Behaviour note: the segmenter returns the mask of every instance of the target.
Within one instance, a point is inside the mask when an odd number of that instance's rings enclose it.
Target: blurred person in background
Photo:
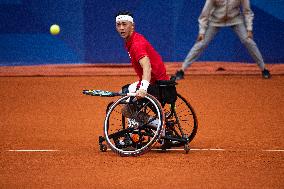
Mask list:
[[[199,24],[199,33],[196,42],[189,52],[184,61],[180,70],[177,71],[175,76],[177,80],[183,79],[185,70],[195,61],[196,61],[217,33],[222,27],[230,27],[236,34],[239,38],[241,42],[246,48],[253,59],[257,64],[261,71],[263,78],[268,79],[271,77],[269,70],[265,68],[265,64],[262,56],[256,44],[253,39],[253,22],[254,14],[251,9],[249,0],[206,0],[205,4],[201,13],[198,20]]]

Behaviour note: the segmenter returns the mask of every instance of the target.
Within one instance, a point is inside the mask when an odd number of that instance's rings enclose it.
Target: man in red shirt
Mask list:
[[[139,79],[138,81],[128,86],[128,92],[136,92],[136,96],[140,98],[144,98],[148,90],[149,94],[151,90],[150,88],[154,85],[157,80],[169,80],[169,76],[166,73],[166,69],[164,64],[160,55],[144,37],[144,36],[136,32],[135,31],[135,25],[133,20],[133,16],[130,12],[127,11],[123,12],[119,12],[116,16],[116,29],[119,34],[125,41],[125,46],[131,59],[131,63]]]
[[[128,92],[135,93],[137,98],[144,98],[146,95],[148,93],[158,98],[158,90],[155,86],[157,80],[169,80],[169,77],[166,73],[166,69],[161,57],[159,54],[145,38],[144,36],[136,32],[135,31],[135,26],[133,16],[130,12],[126,11],[127,12],[119,12],[116,16],[116,29],[120,36],[124,39],[125,43],[125,47],[128,53],[133,67],[138,77],[138,81],[126,86],[122,87],[122,91],[126,93]],[[153,120],[147,113],[143,112],[139,112],[137,116],[141,122],[141,119],[146,123],[155,127],[160,123],[158,119]],[[132,106],[125,106],[121,110],[123,115],[127,118],[128,122],[128,126],[131,127],[133,123],[137,122],[136,118],[131,118],[133,110],[131,110]],[[162,135],[165,135],[165,131],[164,129]],[[152,120],[151,122],[148,120]]]

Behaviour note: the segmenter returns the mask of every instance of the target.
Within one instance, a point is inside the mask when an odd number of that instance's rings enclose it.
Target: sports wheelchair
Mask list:
[[[173,147],[183,147],[186,153],[190,151],[189,144],[197,134],[198,122],[194,109],[186,99],[176,92],[176,83],[174,79],[170,80],[157,81],[156,85],[158,93],[154,96],[147,94],[145,98],[137,99],[133,93],[119,93],[97,90],[83,90],[83,94],[95,96],[108,97],[120,96],[116,101],[109,104],[107,108],[104,124],[104,136],[99,136],[99,143],[100,151],[104,152],[107,151],[107,147],[121,156],[137,156],[147,152],[156,144],[160,143],[161,150],[164,151]],[[126,117],[121,110],[126,108],[130,114],[130,115]]]

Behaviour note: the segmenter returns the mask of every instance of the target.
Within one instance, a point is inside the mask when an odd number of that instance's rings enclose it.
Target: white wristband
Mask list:
[[[147,80],[142,80],[140,86],[139,90],[140,89],[144,89],[143,90],[147,91],[148,87],[150,84]]]

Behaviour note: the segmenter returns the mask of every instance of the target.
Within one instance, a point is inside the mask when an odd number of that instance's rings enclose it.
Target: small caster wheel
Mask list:
[[[169,150],[167,149],[171,149],[171,143],[170,145],[169,141],[164,141],[164,142],[161,146],[160,148],[162,152],[166,152]]]
[[[103,144],[100,144],[100,151],[102,152],[106,152],[107,150],[107,145]]]
[[[163,147],[161,147],[161,152],[163,153],[167,152],[167,148]]]
[[[190,150],[189,146],[190,145],[186,144],[185,143],[184,147],[185,152],[187,155]]]

